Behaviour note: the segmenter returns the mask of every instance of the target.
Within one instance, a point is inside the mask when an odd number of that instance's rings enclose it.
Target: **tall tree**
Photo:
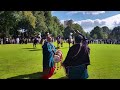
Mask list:
[[[103,26],[105,27],[102,27],[103,33],[103,39],[108,39],[111,32],[111,31],[107,26]]]
[[[45,21],[47,27],[47,31],[51,32],[49,31],[51,31],[51,27],[53,23],[51,22],[53,22],[52,19],[51,11],[44,11]]]
[[[0,31],[3,37],[9,36],[9,32],[11,28],[12,29],[16,24],[16,18],[15,20],[13,13],[14,15],[14,11],[0,11]]]
[[[86,35],[85,31],[83,29],[80,25],[76,23],[77,24],[72,24],[73,31],[74,30],[78,30],[79,31],[84,35]]]
[[[94,27],[94,28],[90,33],[90,35],[93,39],[95,34],[96,36],[97,34],[97,39],[103,39],[103,32],[102,28],[101,28],[98,26]]]
[[[19,21],[17,26],[16,27],[17,30],[21,29],[25,29],[26,31],[26,32],[22,34],[25,34],[25,37],[29,37],[33,34],[35,27],[36,23],[34,22],[36,22],[36,18],[33,14],[32,11],[21,11],[20,10],[19,15],[21,15],[21,17]]]
[[[110,35],[111,37],[109,38],[114,39],[119,39],[120,41],[120,26],[118,26],[114,28],[113,29]]]
[[[39,33],[40,31],[42,34],[45,33],[47,31],[47,27],[45,21],[44,11],[33,11],[33,14],[36,18],[36,23],[35,32]]]

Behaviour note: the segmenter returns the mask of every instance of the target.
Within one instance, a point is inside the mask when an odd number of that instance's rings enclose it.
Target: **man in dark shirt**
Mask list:
[[[33,41],[33,48],[37,48],[36,47],[37,41],[38,43],[36,36]]]
[[[70,48],[66,57],[63,63],[63,67],[64,66],[69,79],[84,79],[88,78],[87,66],[91,64],[90,63],[89,54],[90,50],[88,46],[84,46],[86,45],[83,43],[82,44],[83,39],[84,38],[79,35],[78,35],[76,36],[75,37],[75,44],[71,47]]]

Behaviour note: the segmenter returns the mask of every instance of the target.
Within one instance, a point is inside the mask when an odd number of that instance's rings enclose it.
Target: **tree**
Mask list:
[[[108,39],[109,35],[111,32],[111,31],[107,26],[103,26],[105,27],[102,27],[103,33],[103,39]]]
[[[111,37],[109,38],[114,39],[120,39],[120,26],[114,28],[113,29],[110,35]]]
[[[29,24],[33,27],[31,28],[35,28],[36,17],[32,15],[34,14],[30,11],[23,11],[23,13],[24,17],[23,18],[27,19],[25,20],[29,22]]]
[[[19,14],[22,16],[18,23],[17,28],[17,30],[21,29],[25,29],[26,31],[26,37],[30,37],[33,33],[36,25],[35,21],[36,23],[36,18],[33,14],[32,11],[23,11]]]
[[[36,18],[36,23],[35,32],[37,33],[41,32],[42,34],[46,32],[47,31],[47,27],[45,21],[44,11],[33,11],[33,14]]]
[[[93,37],[93,39],[97,39],[97,34],[94,34]]]
[[[56,31],[56,35],[59,36],[57,35],[63,36],[64,28],[64,27],[61,23],[60,25],[60,20],[55,16],[52,17],[54,22],[53,21],[53,26],[54,30],[53,28],[54,31],[52,32]],[[55,35],[55,37],[56,37],[56,36]]]
[[[85,31],[83,29],[80,25],[76,23],[77,24],[72,24],[73,31],[74,30],[78,30],[79,31],[84,35],[86,35]]]
[[[14,11],[0,11],[0,32],[2,35],[2,37],[6,37],[10,35],[9,34],[10,29],[12,29],[16,24],[16,19],[14,17]]]
[[[63,36],[64,28],[65,27],[61,24],[59,25],[60,35]]]
[[[53,25],[52,21],[52,18],[51,11],[44,11],[45,21],[47,27],[47,31],[52,31],[50,30],[51,28],[52,23]]]
[[[87,32],[85,36],[86,36],[87,39],[91,39],[90,34]]]
[[[98,35],[97,36],[97,39],[103,39],[103,33],[102,28],[101,28],[98,26],[94,27],[94,29],[90,32],[90,36],[93,38],[94,38],[94,34]]]
[[[73,20],[69,20],[67,23],[67,27],[64,29],[64,33],[63,34],[66,39],[70,37],[69,36],[71,32],[74,33],[73,30],[77,30],[81,32],[85,37],[86,35],[86,34],[82,27],[78,24],[76,22],[74,25]]]
[[[71,31],[71,29],[68,25],[64,30],[64,33],[63,34],[65,39],[68,39]]]

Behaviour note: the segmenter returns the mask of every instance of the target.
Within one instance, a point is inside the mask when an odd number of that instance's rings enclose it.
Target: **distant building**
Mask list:
[[[66,29],[67,25],[67,22],[70,20],[66,20],[65,22],[64,20],[64,26]]]
[[[64,26],[66,29],[68,21],[71,21],[73,24],[73,20],[67,20],[65,21],[64,22]]]

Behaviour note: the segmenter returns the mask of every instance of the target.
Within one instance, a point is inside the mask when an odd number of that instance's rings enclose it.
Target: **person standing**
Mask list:
[[[33,48],[36,48],[37,40],[36,36],[33,40]]]
[[[19,44],[19,37],[16,38],[17,44]]]
[[[55,68],[54,59],[54,55],[56,51],[55,46],[51,43],[52,39],[50,36],[49,36],[46,37],[47,40],[42,47],[43,49],[43,74],[41,78],[44,79],[48,79],[54,74]]]
[[[89,77],[88,73],[87,66],[90,65],[90,57],[89,59],[90,50],[88,46],[87,47],[85,42],[83,43],[82,44],[83,40],[83,37],[79,35],[78,35],[76,36],[75,37],[75,44],[71,47],[70,48],[65,59],[63,63],[63,67],[65,68],[65,71],[69,79],[87,79]]]

